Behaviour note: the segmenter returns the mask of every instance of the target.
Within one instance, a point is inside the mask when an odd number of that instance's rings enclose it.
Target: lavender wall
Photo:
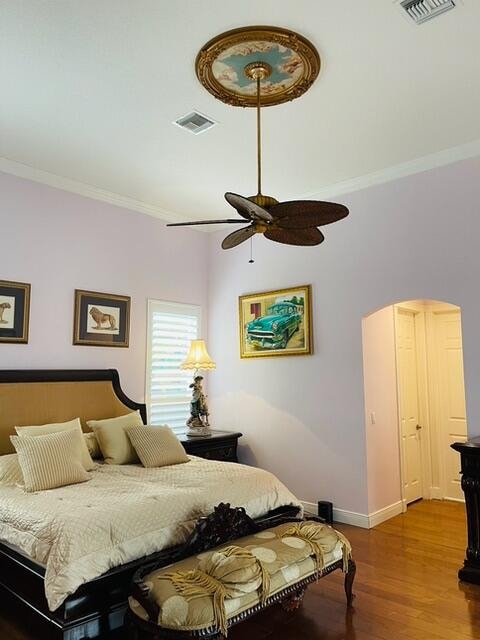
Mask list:
[[[137,401],[144,398],[147,297],[199,304],[205,309],[207,297],[207,236],[196,231],[167,229],[161,221],[145,215],[6,175],[0,173],[0,279],[28,282],[32,285],[29,345],[0,345],[0,368],[119,368],[124,391]],[[132,299],[130,345],[129,349],[79,346],[72,346],[74,288],[129,295]]]
[[[217,372],[210,374],[210,392],[214,425],[241,429],[245,435],[241,457],[275,472],[299,497],[307,501],[331,498],[338,508],[364,514],[368,513],[362,359],[362,317],[394,301],[414,299],[438,299],[462,306],[465,373],[470,434],[480,434],[480,341],[479,248],[480,159],[476,158],[361,191],[339,198],[350,207],[350,217],[325,229],[326,242],[318,248],[287,247],[255,237],[255,264],[248,265],[248,246],[223,252],[219,247],[224,231],[211,237],[209,276],[209,349],[217,361]],[[240,360],[238,352],[238,294],[280,288],[306,283],[313,284],[315,351],[313,356]]]
[[[317,248],[290,248],[255,238],[255,265],[248,265],[248,245],[226,252],[219,247],[224,231],[210,236],[193,231],[166,229],[160,220],[0,173],[0,279],[27,281],[33,286],[29,345],[0,345],[0,367],[89,367],[115,367],[120,370],[125,391],[137,400],[144,397],[146,302],[148,297],[201,304],[209,313],[209,351],[217,362],[218,369],[208,376],[214,425],[244,431],[242,460],[271,469],[303,500],[332,499],[338,508],[363,514],[368,512],[362,361],[361,321],[364,316],[394,301],[412,299],[439,299],[462,306],[466,390],[470,434],[480,434],[480,406],[477,400],[480,384],[480,342],[477,329],[480,319],[478,238],[480,234],[480,159],[474,159],[341,197],[351,210],[350,218],[326,229],[327,242]],[[238,354],[238,294],[306,283],[313,284],[315,354],[310,357],[267,358],[241,361]],[[132,295],[130,349],[72,346],[73,294],[75,287]]]

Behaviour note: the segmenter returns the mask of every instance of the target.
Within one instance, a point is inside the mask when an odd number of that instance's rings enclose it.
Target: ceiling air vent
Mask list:
[[[455,0],[401,0],[400,4],[409,17],[417,24],[421,24],[451,9],[455,8],[456,4]]]
[[[209,129],[214,126],[216,122],[198,112],[194,111],[174,121],[174,124],[196,135],[201,133]]]

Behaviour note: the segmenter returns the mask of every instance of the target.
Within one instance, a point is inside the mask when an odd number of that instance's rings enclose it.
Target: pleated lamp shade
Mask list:
[[[189,352],[185,361],[180,366],[181,369],[192,370],[208,370],[215,369],[216,365],[208,353],[204,340],[192,340],[191,343]]]

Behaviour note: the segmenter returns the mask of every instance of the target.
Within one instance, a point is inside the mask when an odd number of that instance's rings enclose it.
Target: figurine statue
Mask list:
[[[208,419],[209,415],[207,402],[205,394],[203,393],[202,384],[203,376],[199,375],[196,375],[192,384],[188,385],[192,390],[192,399],[190,403],[190,410],[191,414],[185,425],[189,427],[188,435],[199,436],[211,435],[210,427]]]

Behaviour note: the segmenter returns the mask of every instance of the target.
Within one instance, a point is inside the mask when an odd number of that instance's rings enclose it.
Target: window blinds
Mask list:
[[[199,338],[200,329],[200,306],[189,305],[150,300],[148,306],[148,330],[146,392],[149,424],[155,425],[168,424],[177,435],[186,431],[186,421],[190,414],[190,408],[192,372],[180,370],[180,365],[185,359],[188,353],[191,340]]]

